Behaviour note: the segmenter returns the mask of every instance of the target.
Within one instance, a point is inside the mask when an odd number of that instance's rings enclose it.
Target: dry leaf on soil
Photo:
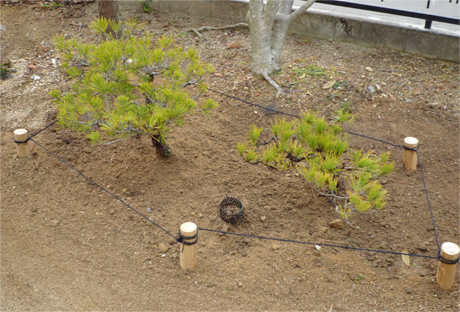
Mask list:
[[[242,45],[243,44],[239,41],[234,41],[229,44],[227,46],[228,49],[236,49],[241,47]]]
[[[322,86],[322,89],[328,89],[332,87],[333,87],[336,82],[336,80],[333,80],[328,82]]]
[[[408,253],[407,249],[403,249],[402,252],[403,253],[402,258],[404,262],[407,266],[410,266],[410,257],[406,254],[408,254]],[[404,255],[405,253],[406,255]]]

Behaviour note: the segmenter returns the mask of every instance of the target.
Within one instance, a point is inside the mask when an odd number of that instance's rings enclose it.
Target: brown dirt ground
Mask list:
[[[17,160],[12,135],[14,129],[24,127],[33,133],[52,121],[54,108],[47,93],[51,88],[69,89],[69,82],[62,70],[51,63],[56,57],[50,40],[59,33],[92,40],[86,25],[98,14],[94,4],[74,5],[52,10],[30,5],[1,5],[1,23],[8,29],[2,33],[2,59],[12,61],[12,78],[1,83],[1,311],[107,310],[208,310],[427,311],[459,311],[458,273],[452,289],[444,291],[436,283],[437,260],[411,257],[412,266],[406,266],[400,256],[327,247],[317,251],[314,246],[253,239],[200,231],[197,267],[187,273],[179,268],[179,248],[169,236],[84,179],[37,145],[31,142],[32,157]],[[341,229],[331,228],[328,223],[339,217],[326,199],[315,195],[308,184],[292,170],[285,173],[246,163],[236,152],[236,143],[243,141],[250,125],[266,126],[276,115],[264,115],[261,109],[211,92],[207,96],[216,99],[220,105],[211,118],[195,115],[188,118],[185,126],[173,129],[169,142],[174,154],[170,159],[158,159],[148,137],[133,138],[116,144],[93,146],[81,135],[54,126],[35,137],[38,142],[175,235],[181,223],[191,220],[203,228],[222,230],[227,227],[218,216],[218,203],[226,196],[236,196],[244,203],[245,223],[228,227],[228,231],[304,241],[397,251],[407,248],[410,253],[436,256],[437,248],[419,169],[412,173],[402,168],[402,149],[358,137],[349,137],[353,146],[377,151],[391,151],[396,165],[395,172],[381,180],[390,193],[389,205],[377,212],[353,216],[351,222]],[[314,110],[328,117],[347,103],[357,118],[350,130],[401,145],[405,136],[413,136],[421,140],[420,152],[440,242],[458,242],[459,171],[458,64],[428,59],[380,48],[366,47],[289,35],[286,43],[281,72],[273,77],[287,90],[287,98],[274,100],[275,91],[266,82],[250,75],[248,31],[206,32],[201,41],[186,30],[204,25],[226,25],[225,21],[162,13],[143,14],[137,7],[122,8],[122,18],[137,16],[157,36],[172,32],[184,46],[196,46],[205,60],[215,65],[217,74],[207,77],[211,88],[263,105],[276,104],[281,111],[297,114],[305,110]],[[300,78],[293,69],[312,65],[326,69],[326,76]],[[322,89],[323,84],[333,79],[348,82],[339,89]],[[240,49],[228,49],[227,45],[237,39],[243,44]]]

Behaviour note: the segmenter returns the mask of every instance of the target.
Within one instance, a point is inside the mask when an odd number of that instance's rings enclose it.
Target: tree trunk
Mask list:
[[[249,6],[248,19],[251,37],[251,69],[254,74],[266,76],[280,70],[279,64],[281,53],[290,23],[298,16],[309,8],[316,0],[309,0],[302,5],[297,11],[292,12],[293,0],[267,0],[266,4],[261,0],[250,0]]]
[[[120,19],[119,14],[119,9],[116,0],[99,0],[98,6],[99,12],[99,16],[102,17],[106,18],[107,20],[111,20],[114,22],[118,23]],[[121,30],[117,33],[115,33],[112,29],[110,25],[107,28],[106,33],[108,34],[112,34],[113,38],[117,38],[115,39],[121,38]]]
[[[171,156],[171,150],[169,146],[165,144],[161,137],[161,135],[159,132],[151,137],[153,145],[155,146],[157,155],[161,157],[167,157]]]

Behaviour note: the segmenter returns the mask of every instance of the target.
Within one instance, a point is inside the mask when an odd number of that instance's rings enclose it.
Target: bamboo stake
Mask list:
[[[409,150],[405,149],[403,157],[404,163],[405,168],[409,171],[413,171],[416,170],[417,164],[418,162],[417,155],[416,151]],[[416,148],[418,145],[418,141],[416,138],[410,137],[406,137],[404,140],[404,146],[408,147],[409,148]]]
[[[442,289],[446,290],[451,288],[453,284],[455,276],[455,271],[458,263],[454,264],[449,264],[439,261],[438,264],[438,268],[436,277],[438,283]],[[449,260],[455,260],[459,257],[460,249],[458,245],[448,242],[444,242],[441,247],[441,256]]]
[[[19,157],[25,157],[30,155],[30,149],[29,151],[28,141],[24,143],[16,143],[17,155]],[[28,136],[28,131],[25,129],[16,129],[14,132],[14,139],[17,141],[23,141],[27,140]]]
[[[184,242],[189,243],[194,243],[190,245],[184,244],[180,244],[180,265],[183,270],[191,269],[196,266],[196,258],[197,250],[196,243],[198,238],[197,235],[197,227],[195,223],[189,222],[185,222],[180,227],[180,234],[183,238]]]

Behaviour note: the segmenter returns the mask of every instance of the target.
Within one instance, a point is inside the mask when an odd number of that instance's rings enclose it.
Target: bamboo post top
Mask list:
[[[442,251],[443,252],[448,256],[452,257],[453,258],[448,260],[455,260],[457,255],[460,253],[460,247],[457,245],[453,243],[449,242],[444,242],[441,247]],[[449,257],[444,257],[447,258]]]
[[[187,223],[183,223],[180,227],[181,234],[184,236],[192,236],[196,234],[197,228],[196,224],[191,222],[185,222]]]
[[[407,147],[411,148],[415,148],[418,144],[418,139],[417,139],[413,137],[406,137],[404,140],[404,145]]]
[[[13,131],[15,132],[14,133],[15,137],[18,136],[22,136],[28,133],[29,132],[25,129],[17,129]],[[26,136],[23,140],[27,139],[27,138]]]

